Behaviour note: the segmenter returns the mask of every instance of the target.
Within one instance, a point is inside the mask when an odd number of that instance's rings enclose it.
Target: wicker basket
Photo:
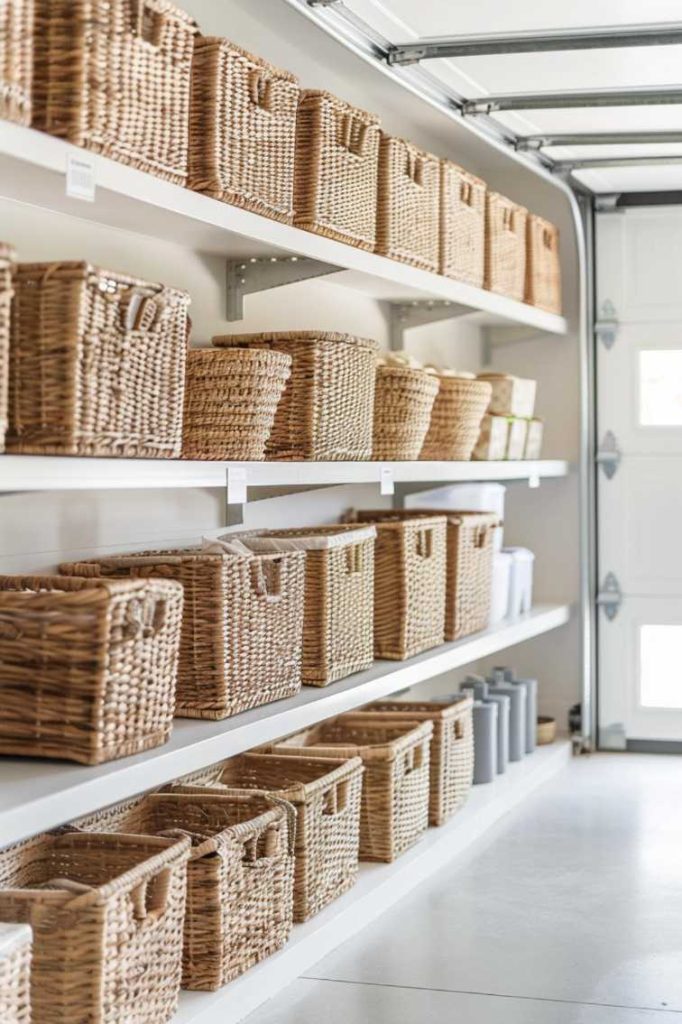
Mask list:
[[[474,760],[472,713],[473,698],[464,696],[454,699],[453,703],[402,701],[378,702],[363,708],[361,713],[375,715],[383,721],[432,721],[433,731],[430,752],[430,779],[429,826],[441,826],[461,807],[466,800],[472,785]]]
[[[30,124],[31,116],[31,89],[33,66],[33,0],[11,0],[0,5],[0,119],[12,121],[24,125]]]
[[[438,271],[440,218],[440,160],[409,142],[382,133],[380,149],[377,210],[377,253],[434,273]]]
[[[560,314],[562,310],[561,278],[559,254],[559,231],[554,225],[540,217],[530,214],[527,220],[527,253],[525,301],[533,305],[552,313]]]
[[[209,791],[204,790],[156,793],[101,811],[77,822],[79,829],[154,836],[179,830],[189,835],[192,845],[187,875],[187,899],[182,960],[182,988],[215,991],[282,947],[287,942],[292,922],[294,809],[282,800],[273,800],[263,794]]]
[[[35,0],[34,101],[33,127],[179,184],[186,183],[188,164],[189,109],[192,53],[196,26],[190,17],[167,0]]]
[[[263,791],[289,802],[296,810],[295,872],[294,879],[294,921],[299,923],[308,920],[354,885],[358,874],[359,838],[363,767],[359,757],[344,760],[310,756],[286,757],[266,752],[255,752],[232,758],[204,774],[204,783],[213,787],[203,792],[211,792],[218,788]]]
[[[439,387],[438,378],[421,370],[393,365],[378,365],[376,371],[372,459],[379,461],[410,461],[418,459],[428,430],[432,409]]]
[[[526,225],[528,214],[527,210],[495,192],[488,192],[486,202],[485,288],[520,301],[524,300],[526,280]]]
[[[181,454],[183,402],[189,298],[186,293],[96,268],[84,262],[19,264],[16,275],[11,334],[8,450],[24,453],[147,457],[177,457]]]
[[[332,757],[360,757],[365,767],[362,795],[360,834],[360,860],[391,862],[417,842],[428,827],[429,786],[429,748],[433,727],[431,722],[384,722],[372,720],[372,716],[355,713],[330,720],[290,737],[273,747],[275,753]]]
[[[304,684],[321,686],[368,668],[373,662],[373,596],[375,527],[326,526],[250,533],[238,536],[254,550],[262,552],[283,552],[302,549],[306,553],[302,677]]]
[[[300,691],[305,557],[300,552],[254,555],[250,558],[195,549],[180,549],[113,556],[104,559],[60,565],[60,571],[83,577],[149,577],[177,580],[185,591],[175,712],[176,716],[219,720],[292,695]]]
[[[376,528],[374,592],[374,652],[376,658],[403,660],[444,642],[446,570],[446,517],[420,517],[409,512],[374,510],[362,510],[351,514],[359,522],[372,522]]]
[[[260,461],[265,458],[266,444],[272,430],[277,407],[291,372],[291,358],[284,353],[261,351],[198,349],[188,352],[183,433],[183,457],[190,459]]]
[[[189,839],[69,833],[42,835],[0,853],[0,919],[18,922],[30,921],[33,931],[31,994],[33,1024],[74,1024],[78,1022],[125,1022],[129,1024],[163,1024],[172,1017],[176,1009],[181,976],[181,960]]]
[[[221,336],[212,339],[212,345],[223,348],[277,351],[290,355],[293,361],[291,374],[276,412],[273,429],[266,446],[266,458],[280,460],[353,461],[370,459],[372,451],[372,429],[375,383],[375,355],[378,347],[375,342],[343,334],[301,331],[266,334]]]
[[[380,122],[376,117],[352,106],[327,92],[304,90],[301,95],[297,121],[294,190],[295,224],[300,228],[345,242],[359,248],[373,251],[376,240],[378,163],[380,138]]]
[[[491,385],[484,381],[454,376],[439,376],[439,390],[434,402],[429,428],[419,457],[424,460],[453,461],[466,461],[470,460],[480,433],[481,422],[488,407],[492,390]]]
[[[293,223],[293,191],[296,121],[299,92],[298,81],[294,75],[276,68],[225,39],[197,37],[194,48],[190,126],[189,187],[221,200],[286,223]]]
[[[7,410],[8,398],[10,323],[11,304],[13,295],[13,284],[12,275],[15,256],[13,248],[0,242],[0,453],[4,451],[8,416]]]
[[[539,716],[537,720],[537,724],[536,741],[538,745],[548,745],[552,743],[556,740],[557,732],[557,724],[554,718],[546,716]]]
[[[484,281],[485,228],[486,185],[483,181],[452,162],[444,159],[441,165],[440,273],[450,278],[481,288]]]
[[[71,577],[38,577],[0,576],[0,754],[61,758],[87,764],[97,764],[159,746],[169,738],[172,723],[182,607],[182,589],[176,582],[159,580],[87,580]]]
[[[30,1024],[31,1015],[30,1004],[30,979],[32,934],[29,926],[24,924],[10,925],[0,923],[0,1020],[5,1024]]]

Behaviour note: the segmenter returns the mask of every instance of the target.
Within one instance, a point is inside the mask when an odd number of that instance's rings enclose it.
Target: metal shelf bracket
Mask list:
[[[311,258],[292,255],[284,256],[228,260],[226,266],[226,319],[231,322],[243,319],[243,310],[244,296],[270,289],[327,275],[338,272],[341,268]]]
[[[396,352],[404,347],[404,331],[410,328],[454,318],[475,312],[469,307],[446,300],[415,300],[408,302],[394,302],[389,305],[389,348]]]

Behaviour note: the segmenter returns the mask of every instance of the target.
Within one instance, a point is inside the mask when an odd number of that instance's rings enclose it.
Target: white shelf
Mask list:
[[[66,196],[65,175],[68,154],[84,152],[46,134],[6,122],[0,123],[0,196],[145,235],[185,244],[197,250],[239,259],[290,254],[309,257],[340,269],[330,280],[383,300],[442,299],[484,315],[484,322],[522,324],[547,333],[564,334],[568,328],[564,318],[499,295],[394,261],[260,216],[180,187],[96,154],[86,154],[95,169],[96,201],[91,203]]]
[[[492,784],[474,787],[466,805],[443,827],[430,829],[420,843],[391,865],[361,865],[359,878],[355,887],[307,923],[294,927],[289,943],[279,952],[221,990],[213,993],[181,992],[179,1009],[171,1024],[236,1024],[334,949],[362,929],[428,877],[441,869],[469,847],[536,789],[568,764],[571,754],[570,741],[562,740],[553,745],[539,748],[534,754],[513,765]]]
[[[237,463],[188,461],[17,455],[0,455],[0,492],[57,490],[216,487],[225,487],[229,466],[244,468],[248,487],[309,487],[361,483],[380,483],[382,469],[389,467],[396,483],[418,483],[433,484],[466,481],[535,479],[566,476],[571,468],[565,460],[466,462],[435,462],[427,461],[386,463],[370,462],[250,462]]]
[[[529,614],[467,638],[441,646],[404,662],[377,661],[367,672],[358,673],[323,689],[305,686],[298,695],[220,722],[176,719],[170,741],[158,749],[93,768],[63,762],[16,758],[0,758],[0,847],[167,782],[218,761],[385,696],[562,626],[570,619],[571,610],[569,605],[539,605]]]

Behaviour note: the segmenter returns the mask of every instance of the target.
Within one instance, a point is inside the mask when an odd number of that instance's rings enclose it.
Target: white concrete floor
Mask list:
[[[466,854],[320,963],[249,1019],[250,1024],[485,1024],[682,1024],[682,758],[611,754],[579,758]]]

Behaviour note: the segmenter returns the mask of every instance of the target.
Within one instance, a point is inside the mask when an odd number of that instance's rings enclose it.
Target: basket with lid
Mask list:
[[[439,251],[440,191],[440,162],[438,158],[405,140],[381,133],[379,164],[376,253],[436,273],[438,269]]]
[[[438,377],[404,363],[387,361],[378,361],[376,369],[372,458],[377,461],[410,461],[418,459],[429,427],[432,408],[439,388]]]
[[[32,935],[30,927],[25,924],[0,924],[0,1020],[5,1024],[30,1024],[30,976]]]
[[[481,288],[484,282],[486,184],[450,160],[441,160],[440,273],[445,276]]]
[[[492,389],[490,384],[466,375],[446,371],[438,374],[439,388],[432,410],[429,428],[419,458],[426,460],[459,461],[469,461],[479,437],[481,422],[488,406]]]
[[[526,226],[528,210],[495,192],[487,192],[486,202],[485,288],[520,301],[524,299],[526,280]]]

